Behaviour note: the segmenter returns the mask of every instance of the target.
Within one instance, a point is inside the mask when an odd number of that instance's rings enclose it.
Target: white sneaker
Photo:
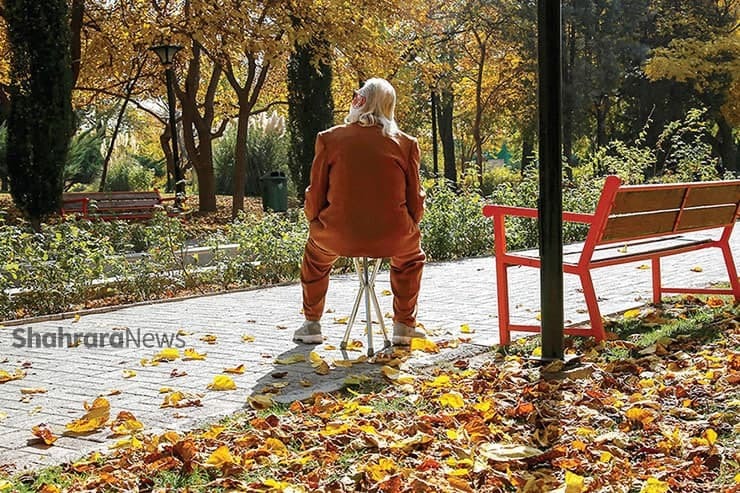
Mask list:
[[[323,337],[321,331],[321,326],[319,322],[306,320],[300,328],[294,332],[293,341],[306,344],[319,344],[323,343]]]
[[[392,339],[393,345],[400,346],[410,346],[412,338],[426,338],[426,334],[402,323],[398,322],[394,322],[393,327],[393,337]]]

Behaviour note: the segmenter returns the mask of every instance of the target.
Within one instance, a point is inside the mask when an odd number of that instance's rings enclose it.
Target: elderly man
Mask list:
[[[420,185],[419,168],[419,147],[416,139],[400,131],[394,119],[396,97],[394,87],[384,79],[374,78],[366,81],[362,88],[355,91],[350,110],[344,124],[319,133],[316,142],[310,182],[305,195],[305,213],[310,223],[309,236],[305,249],[301,270],[305,323],[294,333],[294,341],[309,344],[323,343],[320,321],[323,312],[331,268],[338,257],[390,257],[391,265],[390,277],[394,309],[393,340],[394,345],[408,345],[413,337],[425,337],[416,327],[417,302],[425,256],[421,248],[419,223],[423,215],[425,194]]]

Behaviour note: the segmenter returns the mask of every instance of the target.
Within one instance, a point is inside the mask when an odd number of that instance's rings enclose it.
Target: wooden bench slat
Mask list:
[[[612,214],[618,215],[660,210],[670,210],[680,208],[686,192],[686,188],[674,188],[672,189],[655,189],[628,191],[622,191],[618,192],[612,210]]]
[[[602,239],[599,243],[620,241],[672,233],[678,217],[679,209],[671,211],[649,212],[610,217],[602,235]]]
[[[714,185],[716,186],[699,187],[690,189],[686,201],[685,207],[691,207],[715,205],[728,204],[737,204],[740,193],[740,185],[730,186]]]
[[[685,209],[682,214],[676,231],[686,231],[702,228],[718,227],[725,226],[734,222],[737,209],[737,205],[723,205],[711,207],[706,207]]]

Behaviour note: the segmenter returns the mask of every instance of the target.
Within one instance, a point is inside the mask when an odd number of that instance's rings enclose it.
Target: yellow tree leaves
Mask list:
[[[722,108],[722,113],[731,125],[740,125],[740,72],[740,36],[736,28],[732,33],[720,35],[708,40],[689,38],[671,40],[667,47],[653,50],[652,56],[644,68],[646,74],[651,80],[671,79],[692,84],[696,92],[720,94],[724,96],[725,103]]]

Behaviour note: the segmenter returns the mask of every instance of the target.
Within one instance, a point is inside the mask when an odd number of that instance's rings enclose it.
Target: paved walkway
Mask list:
[[[115,440],[108,430],[78,437],[62,436],[52,447],[37,444],[30,428],[44,422],[61,436],[65,424],[84,415],[83,403],[104,394],[111,404],[111,418],[124,410],[132,412],[144,425],[146,430],[187,429],[245,408],[247,397],[274,383],[288,383],[275,398],[284,401],[308,397],[312,392],[337,390],[349,374],[378,374],[378,365],[361,364],[348,368],[336,367],[326,376],[316,375],[308,362],[286,365],[275,362],[296,354],[307,355],[312,348],[291,343],[292,332],[301,322],[299,284],[282,286],[133,307],[71,319],[0,327],[0,369],[10,372],[25,367],[25,378],[0,384],[0,464],[14,464],[17,468],[32,467],[74,459],[93,449],[107,449]],[[462,352],[484,351],[498,341],[493,258],[487,257],[427,265],[425,269],[419,304],[419,319],[439,340],[462,336],[460,326],[467,323],[474,331],[471,342],[456,350],[444,349],[438,358],[458,358]],[[596,270],[594,281],[604,315],[624,310],[650,301],[650,271],[637,269],[637,263]],[[666,285],[687,284],[701,286],[713,281],[727,281],[720,252],[705,251],[665,260],[663,269]],[[316,349],[329,360],[343,358],[341,352],[326,345],[338,346],[346,326],[334,321],[348,315],[357,287],[356,277],[342,276],[332,280],[327,302],[328,313],[323,320],[327,342]],[[142,344],[119,348],[67,347],[66,343],[57,348],[15,347],[30,333],[55,341],[58,333],[140,334]],[[534,322],[539,306],[539,270],[513,267],[510,271],[513,320]],[[184,332],[175,343],[208,355],[204,360],[162,362],[157,366],[142,366],[141,359],[151,359],[160,349],[147,340],[155,335],[175,336],[181,328]],[[566,319],[575,322],[586,320],[585,305],[576,279],[566,275],[565,295]],[[202,407],[160,408],[164,395],[159,390],[164,387],[201,394]],[[246,372],[232,377],[238,388],[234,391],[213,391],[206,388],[216,374],[243,363]],[[388,272],[379,274],[377,293],[389,289]],[[391,296],[379,296],[384,313],[391,311]],[[736,260],[740,249],[740,232],[732,237]],[[44,388],[46,393],[23,395],[21,389]],[[214,345],[201,339],[206,335],[217,336]],[[352,338],[365,340],[359,326]],[[137,375],[125,379],[124,370],[134,370]],[[365,353],[348,351],[349,358],[356,358]],[[288,372],[282,379],[272,377],[275,372]],[[254,336],[253,342],[244,342],[242,335]],[[301,380],[311,381],[312,387],[301,386]],[[690,270],[701,265],[702,273]]]

